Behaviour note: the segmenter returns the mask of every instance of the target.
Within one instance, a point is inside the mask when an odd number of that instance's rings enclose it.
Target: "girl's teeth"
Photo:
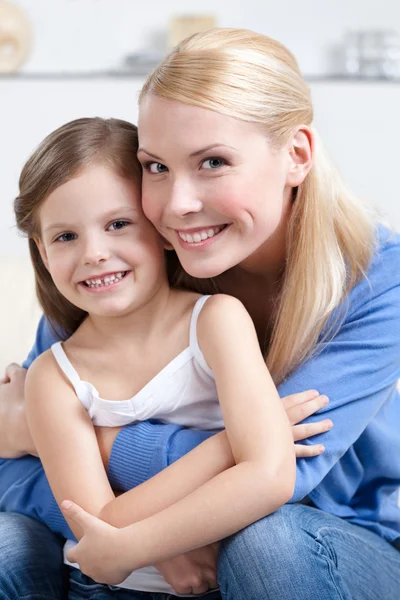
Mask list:
[[[111,276],[105,276],[103,280],[99,278],[91,280],[85,280],[85,284],[86,283],[88,287],[95,287],[95,288],[99,287],[108,286],[116,282],[117,282],[123,278],[124,272],[118,272],[118,273],[110,275]]]

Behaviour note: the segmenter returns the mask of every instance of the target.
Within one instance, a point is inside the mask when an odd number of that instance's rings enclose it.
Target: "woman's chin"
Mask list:
[[[186,264],[182,262],[181,264],[184,270],[191,276],[195,278],[201,279],[205,279],[214,278],[224,273],[228,269],[232,267],[227,265],[203,264],[197,264],[189,263],[191,264]]]

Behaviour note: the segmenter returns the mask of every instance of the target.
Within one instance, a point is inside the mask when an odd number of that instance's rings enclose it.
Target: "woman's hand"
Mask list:
[[[320,395],[316,390],[309,390],[300,393],[287,396],[282,399],[287,415],[292,426],[292,430],[294,443],[328,431],[332,428],[333,422],[329,419],[319,421],[315,423],[298,424],[328,404],[329,400],[326,396]],[[321,445],[303,445],[295,443],[295,447],[296,457],[310,457],[318,455],[324,452],[325,448]]]
[[[0,458],[18,458],[27,454],[37,456],[36,450],[28,427],[25,410],[24,390],[26,370],[14,363],[6,368],[5,375],[0,381]]]
[[[217,578],[217,560],[219,543],[215,543],[208,546],[194,550],[182,555],[157,564],[155,566],[165,579],[177,593],[182,595],[199,594],[203,594],[218,587]]]

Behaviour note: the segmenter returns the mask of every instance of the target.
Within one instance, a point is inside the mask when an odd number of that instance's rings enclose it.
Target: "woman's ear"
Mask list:
[[[33,238],[43,262],[47,270],[49,270],[49,268],[47,254],[46,250],[44,245],[39,237],[34,237],[36,238]]]
[[[304,180],[311,168],[313,162],[314,146],[314,136],[310,127],[306,126],[300,126],[295,131],[289,143],[289,168],[287,180],[287,184],[294,188],[299,186]]]

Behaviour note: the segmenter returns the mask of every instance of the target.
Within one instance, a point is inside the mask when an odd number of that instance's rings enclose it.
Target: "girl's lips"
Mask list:
[[[111,282],[107,285],[101,285],[98,287],[91,287],[87,285],[84,281],[79,282],[79,286],[87,292],[96,294],[100,293],[104,293],[115,290],[118,286],[124,282],[127,278],[130,275],[131,271],[122,271],[125,273],[123,277],[113,282]]]

